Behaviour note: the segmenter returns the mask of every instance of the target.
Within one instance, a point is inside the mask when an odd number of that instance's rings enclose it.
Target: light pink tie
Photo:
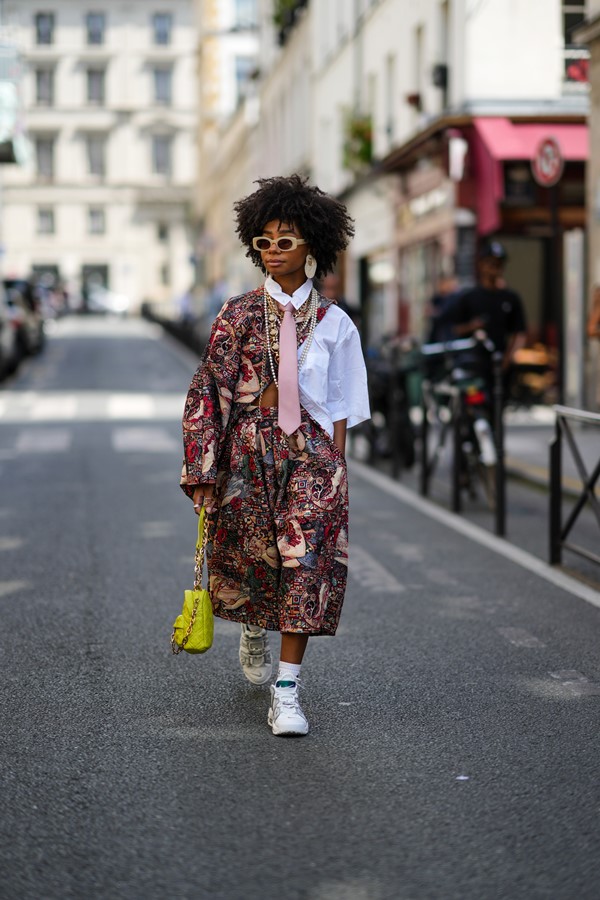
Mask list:
[[[296,326],[293,314],[293,308],[291,303],[287,303],[284,308],[284,315],[280,331],[280,359],[278,377],[279,406],[278,413],[278,425],[286,434],[290,435],[300,426],[301,422],[298,381],[298,356]]]

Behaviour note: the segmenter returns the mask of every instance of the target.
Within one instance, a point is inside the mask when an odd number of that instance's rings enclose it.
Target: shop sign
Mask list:
[[[400,227],[407,228],[416,220],[422,219],[430,214],[447,207],[451,205],[453,194],[448,186],[442,186],[434,189],[413,198],[400,206],[399,211],[398,219]]]
[[[436,188],[418,197],[413,198],[409,203],[409,208],[414,218],[419,218],[444,207],[448,205],[449,199],[449,192],[447,188]]]
[[[537,149],[531,165],[534,178],[539,185],[543,187],[551,187],[557,184],[562,175],[564,167],[564,161],[559,143],[554,137],[548,137],[541,141]]]

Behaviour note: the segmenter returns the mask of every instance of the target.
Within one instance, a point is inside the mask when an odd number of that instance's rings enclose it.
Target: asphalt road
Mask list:
[[[177,484],[180,465],[179,417],[193,362],[146,323],[67,319],[52,336],[46,352],[0,391],[0,897],[4,900],[216,898],[226,900],[508,900],[596,900],[600,895],[600,609],[368,481],[356,466],[351,477],[351,570],[346,605],[337,637],[312,640],[306,658],[304,702],[313,730],[304,740],[276,739],[265,725],[269,691],[249,685],[238,670],[236,627],[218,622],[214,647],[205,657],[171,657],[169,629],[191,580],[195,519]]]

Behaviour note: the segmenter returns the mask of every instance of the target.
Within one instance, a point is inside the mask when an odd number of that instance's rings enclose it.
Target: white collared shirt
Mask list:
[[[333,303],[316,327],[311,345],[305,362],[299,371],[299,388],[301,405],[333,438],[333,422],[346,418],[349,429],[370,417],[366,369],[358,331],[349,316]],[[290,302],[297,311],[309,297],[314,284],[309,278],[289,297],[274,279],[267,277],[265,287],[270,296],[283,306]],[[298,349],[298,356],[302,351],[302,344]]]

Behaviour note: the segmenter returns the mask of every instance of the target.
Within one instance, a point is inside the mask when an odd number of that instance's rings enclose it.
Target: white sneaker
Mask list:
[[[309,730],[309,725],[300,705],[298,695],[298,681],[293,686],[283,687],[271,686],[271,704],[268,715],[268,724],[272,729],[273,734],[278,736],[293,735],[306,735]]]
[[[270,680],[272,672],[272,662],[266,629],[252,630],[246,625],[242,623],[239,650],[239,658],[245,677],[254,684],[264,684]]]

